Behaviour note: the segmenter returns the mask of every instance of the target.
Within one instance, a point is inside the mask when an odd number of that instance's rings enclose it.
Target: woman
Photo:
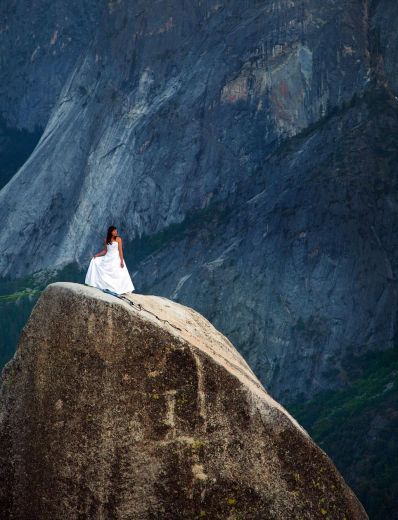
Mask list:
[[[123,258],[122,243],[122,239],[118,236],[116,227],[109,226],[106,239],[104,242],[104,249],[95,255],[91,259],[85,279],[85,284],[102,289],[106,289],[121,294],[134,291],[134,286]]]

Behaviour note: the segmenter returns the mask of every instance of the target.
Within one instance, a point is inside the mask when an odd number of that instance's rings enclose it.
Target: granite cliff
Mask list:
[[[261,381],[284,403],[313,396],[322,389],[346,387],[348,380],[341,361],[348,355],[392,348],[397,326],[397,230],[398,100],[396,3],[387,0],[313,1],[205,1],[188,3],[172,0],[153,4],[143,1],[73,2],[66,5],[57,0],[51,3],[41,1],[28,17],[28,2],[2,2],[0,42],[2,77],[7,78],[0,93],[0,110],[9,132],[38,130],[40,137],[34,150],[12,176],[15,160],[4,175],[11,177],[0,192],[0,273],[13,279],[44,269],[76,264],[85,269],[109,222],[116,224],[126,243],[127,258],[133,259],[139,289],[173,298],[198,310],[234,342]],[[14,137],[3,142],[3,148],[12,147],[18,139]]]
[[[312,440],[306,431],[265,390],[234,346],[204,318],[194,310],[158,296],[133,295],[127,303],[93,288],[72,283],[55,283],[49,285],[38,300],[22,333],[16,354],[2,372],[0,400],[0,481],[0,507],[3,518],[53,520],[85,518],[122,519],[192,519],[196,518],[289,519],[345,518],[351,520],[368,518],[361,505],[327,456]]]

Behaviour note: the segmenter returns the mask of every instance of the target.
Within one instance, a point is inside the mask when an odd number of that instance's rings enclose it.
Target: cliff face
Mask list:
[[[397,269],[398,265],[397,204],[398,124],[395,107],[380,94],[358,98],[353,105],[330,117],[317,127],[291,140],[285,148],[269,156],[263,180],[253,177],[240,191],[246,194],[240,203],[216,207],[175,230],[173,237],[137,266],[136,282],[140,290],[166,295],[198,310],[234,342],[263,383],[283,402],[309,397],[326,388],[340,388],[347,383],[343,360],[348,356],[358,356],[369,350],[392,348],[397,331]],[[138,242],[131,250],[131,254],[141,246]]]
[[[28,159],[40,139],[65,82],[76,66],[77,60],[93,38],[94,28],[100,17],[103,10],[101,2],[87,1],[83,2],[72,0],[66,4],[61,1],[35,0],[34,5],[24,0],[19,2],[4,0],[0,6],[0,75],[1,79],[0,92],[0,190]]]
[[[160,2],[156,10],[147,2],[110,1],[98,8],[85,1],[68,12],[72,26],[66,25],[59,9],[50,14],[43,8],[35,10],[33,22],[46,28],[48,54],[54,46],[56,63],[18,39],[17,48],[23,50],[23,80],[14,74],[11,87],[16,93],[34,68],[25,59],[41,59],[45,77],[60,78],[59,95],[47,102],[53,106],[49,112],[30,88],[26,94],[29,113],[17,118],[8,89],[0,97],[2,112],[9,124],[24,120],[29,129],[36,120],[46,127],[32,155],[0,192],[0,274],[15,277],[40,269],[63,265],[76,260],[85,268],[108,224],[114,222],[125,240],[165,232],[166,242],[137,266],[137,285],[195,307],[233,340],[263,383],[285,402],[347,383],[340,359],[349,354],[391,347],[397,326],[397,212],[398,118],[396,6],[390,1],[299,2],[211,1],[186,3],[172,0]],[[19,11],[9,10],[7,27],[25,28]],[[70,27],[82,27],[80,40],[67,52]],[[9,28],[1,32],[0,46],[10,50]],[[142,243],[131,242],[132,254]],[[63,71],[55,75],[54,63]]]
[[[260,5],[256,2],[195,2],[188,5],[175,0],[159,4],[155,10],[145,1],[108,3],[92,40],[80,53],[64,82],[40,141],[31,157],[0,193],[0,216],[4,225],[0,234],[0,245],[5,253],[0,259],[0,273],[16,275],[78,259],[84,261],[97,234],[102,235],[107,222],[116,218],[120,232],[132,237],[159,230],[171,223],[181,221],[189,210],[200,208],[212,202],[238,197],[237,186],[248,183],[253,175],[264,180],[266,156],[284,140],[322,118],[330,107],[338,106],[366,88],[371,76],[367,34],[367,7],[356,1],[334,2],[320,8],[318,2],[296,3],[281,1]],[[54,46],[65,43],[53,34]],[[47,242],[46,252],[39,246],[44,238]],[[15,237],[11,246],[9,236]]]
[[[30,132],[44,129],[48,123],[51,112],[67,79],[75,69],[79,57],[90,43],[95,33],[96,26],[103,10],[102,3],[91,0],[83,1],[71,0],[66,4],[59,0],[35,0],[34,6],[28,1],[23,0],[17,3],[12,0],[3,0],[0,7],[0,52],[1,56],[0,67],[2,80],[0,94],[0,110],[9,127],[15,129],[24,129]]]
[[[161,297],[133,295],[134,307],[92,288],[72,283],[55,283],[48,286],[38,301],[22,334],[16,355],[2,372],[0,410],[0,480],[8,484],[0,489],[1,518],[73,519],[78,518],[162,519],[213,518],[335,518],[366,519],[367,515],[326,454],[316,446],[306,432],[264,389],[233,345],[206,320],[193,310]]]

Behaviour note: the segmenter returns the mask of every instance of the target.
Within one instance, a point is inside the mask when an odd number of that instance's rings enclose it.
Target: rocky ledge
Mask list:
[[[4,519],[149,519],[154,520],[203,519],[367,519],[365,511],[332,462],[288,412],[269,395],[232,343],[195,310],[162,297],[134,294],[124,301],[94,288],[74,283],[59,282],[48,285],[36,304],[21,334],[16,355],[4,368],[1,378],[0,409],[0,482],[0,508]]]

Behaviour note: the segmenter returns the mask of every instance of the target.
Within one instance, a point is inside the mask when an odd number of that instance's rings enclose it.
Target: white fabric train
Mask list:
[[[108,289],[117,293],[118,295],[136,290],[129,274],[125,260],[123,269],[120,264],[120,258],[118,250],[118,243],[115,241],[110,244],[107,244],[107,252],[105,255],[96,257],[91,259],[85,279],[85,284],[102,289]]]

